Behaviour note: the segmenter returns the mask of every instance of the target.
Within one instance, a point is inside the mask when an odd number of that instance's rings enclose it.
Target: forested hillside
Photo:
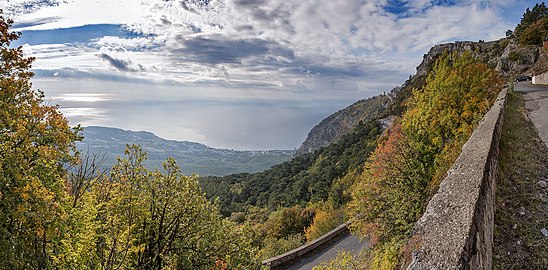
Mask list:
[[[383,94],[378,96],[358,101],[351,105],[331,115],[324,119],[310,130],[305,140],[297,151],[297,154],[311,153],[323,147],[326,147],[342,138],[361,122],[364,122],[379,119],[388,116],[385,109],[392,104],[391,96]]]
[[[219,198],[222,214],[229,215],[233,212],[246,212],[250,206],[266,208],[270,211],[295,205],[305,205],[309,202],[330,201],[337,207],[348,200],[348,194],[343,193],[348,189],[352,182],[342,178],[349,173],[358,174],[362,171],[361,166],[371,152],[376,146],[376,140],[382,130],[378,121],[359,122],[358,126],[336,143],[312,153],[303,154],[295,157],[291,160],[275,166],[263,172],[252,174],[236,174],[223,177],[200,177],[200,183],[208,197]]]
[[[352,218],[355,231],[363,236],[369,236],[376,245],[368,262],[373,269],[393,269],[400,263],[397,258],[404,249],[414,224],[422,214],[430,198],[435,192],[440,182],[459,154],[462,147],[479,121],[487,111],[501,89],[503,80],[498,73],[467,52],[461,54],[448,52],[437,59],[435,66],[429,74],[424,87],[413,90],[412,95],[405,101],[409,106],[396,123],[365,165],[365,169],[353,189],[352,199],[347,210],[348,214]]]

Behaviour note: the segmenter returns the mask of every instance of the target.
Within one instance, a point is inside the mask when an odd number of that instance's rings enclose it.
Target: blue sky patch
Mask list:
[[[407,5],[408,1],[390,0],[388,1],[388,5],[384,6],[384,10],[387,12],[397,15],[399,17],[404,17],[404,16],[408,9]]]
[[[123,38],[132,38],[139,37],[142,35],[126,30],[122,25],[114,24],[94,24],[92,25],[87,25],[75,27],[47,30],[41,30],[23,31],[20,39],[12,44],[15,46],[19,46],[25,44],[33,45],[48,44],[84,43],[88,43],[92,40],[106,36],[115,36]]]

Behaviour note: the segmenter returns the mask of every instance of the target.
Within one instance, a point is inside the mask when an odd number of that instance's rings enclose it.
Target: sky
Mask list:
[[[109,126],[133,130],[145,130],[167,139],[195,141],[217,148],[249,150],[298,148],[311,128],[329,115],[359,100],[386,92],[401,84],[411,75],[431,46],[440,43],[467,40],[492,40],[504,37],[506,29],[514,29],[526,7],[532,7],[537,1],[500,0],[426,0],[408,1],[386,0],[68,0],[0,0],[4,15],[14,20],[13,30],[22,32],[22,38],[12,45],[23,46],[24,55],[35,57],[33,86],[45,92],[48,104],[57,104],[72,124]]]

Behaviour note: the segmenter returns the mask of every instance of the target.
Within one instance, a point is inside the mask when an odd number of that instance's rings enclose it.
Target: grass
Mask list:
[[[539,180],[548,178],[548,149],[539,138],[537,131],[527,116],[522,95],[509,91],[501,140],[500,173],[497,188],[495,212],[495,229],[493,255],[494,269],[548,269],[548,237],[544,237],[541,232],[542,228],[548,228],[548,188],[541,188],[538,184]]]

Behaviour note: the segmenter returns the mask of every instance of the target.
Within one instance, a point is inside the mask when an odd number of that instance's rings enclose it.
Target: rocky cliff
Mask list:
[[[391,102],[390,96],[386,95],[381,95],[371,98],[359,101],[329,116],[323,120],[310,131],[306,139],[297,151],[297,154],[300,154],[313,152],[319,148],[327,146],[336,141],[349,132],[361,121],[365,121],[383,118],[387,116],[386,112]]]
[[[444,53],[449,52],[462,53],[466,51],[472,52],[476,57],[480,59],[490,67],[499,71],[504,75],[508,77],[522,75],[531,75],[533,71],[532,67],[537,63],[543,52],[536,46],[531,45],[519,47],[514,39],[508,38],[504,38],[495,41],[485,42],[482,41],[478,42],[465,41],[441,44],[436,45],[430,49],[428,53],[423,56],[423,61],[417,68],[417,76],[426,75],[437,58]]]

